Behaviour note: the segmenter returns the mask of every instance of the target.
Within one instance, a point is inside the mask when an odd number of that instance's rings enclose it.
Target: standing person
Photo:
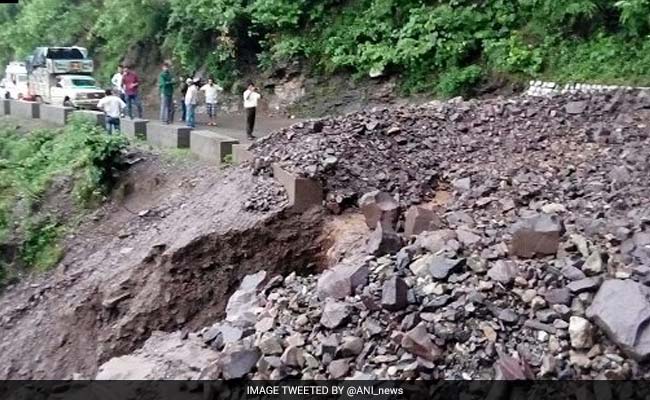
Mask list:
[[[133,119],[133,105],[137,106],[138,118],[142,118],[143,113],[142,110],[142,105],[139,98],[138,94],[139,90],[139,79],[138,75],[127,66],[124,66],[123,69],[124,72],[122,78],[122,82],[126,99],[127,108],[127,112],[130,118]]]
[[[198,102],[198,88],[199,80],[195,79],[189,86],[186,93],[185,97],[186,113],[186,122],[188,127],[195,128],[196,124],[196,109]]]
[[[214,117],[215,119],[218,107],[218,93],[224,89],[217,84],[215,84],[212,78],[208,78],[208,82],[199,89],[205,93],[206,109],[209,119],[208,125],[215,126]]]
[[[246,132],[248,140],[254,140],[255,138],[252,134],[254,129],[256,114],[257,103],[261,96],[257,91],[257,89],[254,84],[250,82],[247,89],[243,95],[244,103],[244,107],[246,111]]]
[[[113,91],[120,96],[120,97],[123,101],[125,100],[122,82],[123,72],[123,67],[120,63],[117,68],[117,72],[113,75],[111,79],[111,83],[113,87]]]
[[[173,95],[174,83],[172,75],[169,69],[169,65],[165,62],[162,66],[162,71],[159,77],[159,87],[161,100],[160,111],[160,121],[169,124],[172,122],[173,108]]]
[[[181,120],[182,122],[186,122],[187,112],[187,108],[185,102],[185,97],[188,89],[192,82],[192,78],[188,78],[185,80],[181,82],[180,89],[181,97],[180,101],[181,105]]]
[[[126,104],[120,97],[116,96],[111,89],[106,89],[106,96],[99,100],[97,107],[105,112],[106,128],[109,134],[112,134],[113,130],[120,131],[120,116],[123,110],[126,106]]]

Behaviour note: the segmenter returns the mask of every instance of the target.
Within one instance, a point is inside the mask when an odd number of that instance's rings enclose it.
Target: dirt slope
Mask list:
[[[68,238],[66,256],[52,273],[26,281],[5,291],[0,298],[0,379],[33,378],[55,379],[69,377],[75,372],[91,376],[99,363],[115,355],[131,351],[142,343],[152,331],[201,326],[204,320],[212,320],[222,313],[227,294],[236,288],[241,275],[262,268],[292,267],[291,263],[283,264],[281,259],[302,260],[318,252],[304,241],[318,219],[318,215],[306,216],[304,221],[293,221],[277,208],[265,213],[248,213],[240,210],[243,201],[259,179],[244,171],[236,169],[223,173],[205,165],[169,163],[149,154],[146,160],[132,169],[111,201]],[[297,224],[308,234],[299,237],[285,225]],[[262,247],[273,249],[271,254],[262,252]]]

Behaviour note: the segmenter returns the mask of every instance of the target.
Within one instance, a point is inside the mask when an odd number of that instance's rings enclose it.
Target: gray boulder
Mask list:
[[[317,292],[319,299],[324,300],[328,298],[342,299],[352,294],[352,290],[360,286],[365,286],[368,281],[369,271],[366,265],[358,264],[349,264],[341,263],[326,271],[319,277],[317,284]]]
[[[628,355],[639,361],[644,361],[650,359],[650,327],[648,323],[650,319],[650,289],[636,282],[629,280],[608,280],[602,284],[591,305],[587,310],[587,316],[606,332],[609,338],[617,344]]]
[[[403,241],[400,235],[390,228],[385,227],[381,223],[377,223],[376,229],[370,235],[367,246],[368,253],[378,257],[387,254],[397,253],[403,246]]]
[[[390,311],[398,311],[407,307],[408,303],[408,285],[400,278],[394,276],[385,281],[382,290],[382,298],[381,303],[383,308]]]

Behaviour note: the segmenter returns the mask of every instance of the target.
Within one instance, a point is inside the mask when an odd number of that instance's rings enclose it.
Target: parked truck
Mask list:
[[[6,66],[4,78],[0,82],[0,94],[2,98],[10,98],[17,99],[21,98],[28,93],[28,75],[26,65],[24,62],[11,62]]]
[[[100,89],[92,75],[94,66],[93,60],[88,58],[86,49],[79,47],[38,47],[32,55],[28,57],[26,64],[29,84],[28,97],[36,101],[62,106],[67,98],[73,106],[79,108],[93,109],[97,107],[97,103],[104,95],[104,91]]]

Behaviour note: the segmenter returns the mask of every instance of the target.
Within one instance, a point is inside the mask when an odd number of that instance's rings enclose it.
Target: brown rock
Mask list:
[[[407,238],[421,233],[425,231],[431,231],[439,229],[442,227],[442,221],[432,210],[419,206],[412,206],[406,211],[404,226],[404,234]]]
[[[562,224],[557,217],[545,214],[542,214],[538,216],[522,220],[515,225],[513,237],[510,250],[511,254],[524,258],[531,258],[538,255],[552,255],[557,253],[561,235],[563,229]]]
[[[435,361],[441,357],[442,353],[441,349],[434,344],[424,324],[420,323],[413,329],[405,333],[401,341],[401,345],[406,351],[430,361]]]

